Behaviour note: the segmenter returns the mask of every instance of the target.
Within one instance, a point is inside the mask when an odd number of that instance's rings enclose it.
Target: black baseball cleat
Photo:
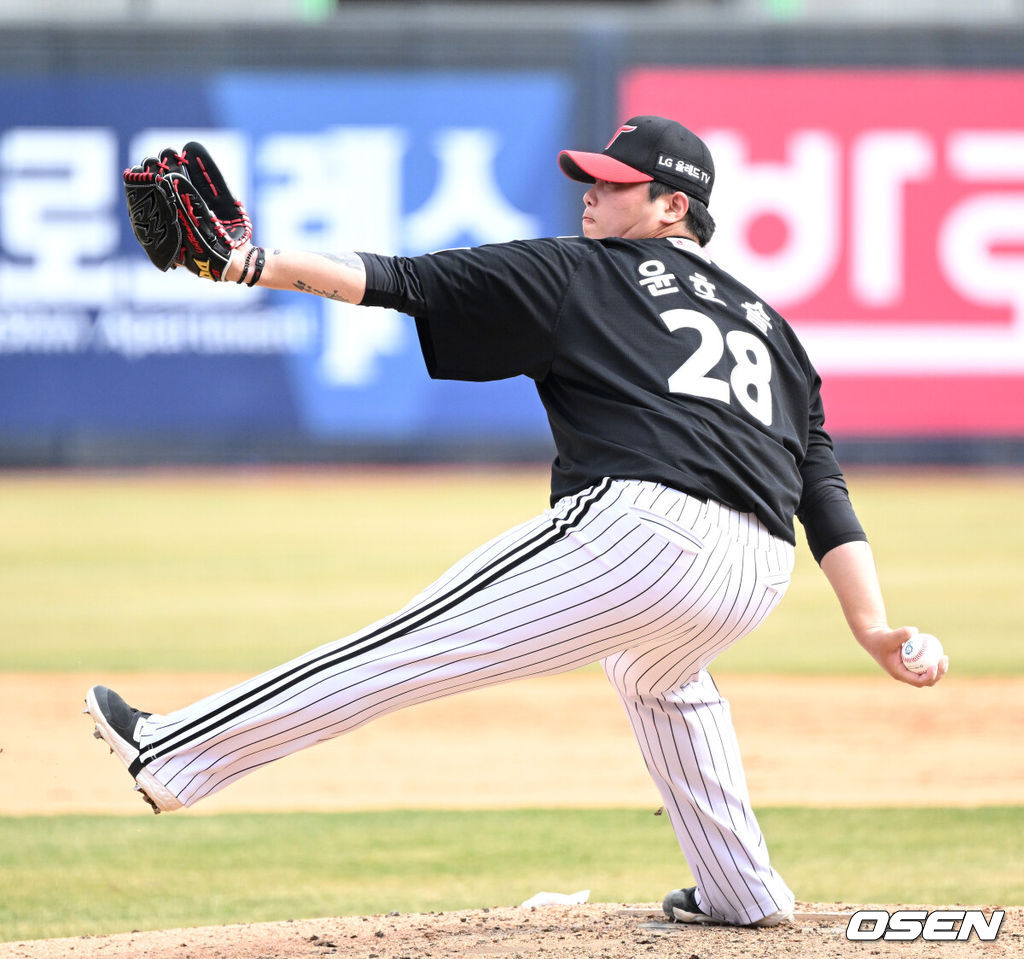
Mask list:
[[[163,811],[171,811],[181,808],[182,803],[150,774],[144,768],[139,760],[141,745],[137,730],[139,723],[152,714],[132,708],[114,691],[104,686],[94,686],[87,691],[85,713],[91,716],[95,723],[94,737],[104,740],[112,751],[123,763],[136,781],[136,789],[157,814]]]
[[[670,920],[682,923],[697,924],[738,925],[711,917],[700,909],[696,901],[696,887],[689,887],[674,890],[667,894],[663,901],[663,911]],[[789,911],[779,910],[746,925],[750,927],[768,927],[792,923],[794,914],[791,909]]]

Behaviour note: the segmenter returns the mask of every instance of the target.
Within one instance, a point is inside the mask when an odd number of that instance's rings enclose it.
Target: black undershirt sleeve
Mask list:
[[[804,528],[809,548],[816,562],[820,563],[824,555],[832,549],[847,542],[866,541],[867,537],[856,515],[849,497],[847,487],[841,475],[821,477],[809,487],[805,486],[797,514]]]
[[[411,316],[420,316],[426,311],[426,305],[418,275],[408,258],[357,252],[366,270],[366,290],[360,305],[393,309]]]
[[[811,371],[808,411],[809,429],[807,449],[800,470],[803,487],[796,514],[804,528],[809,548],[816,562],[820,563],[824,555],[832,549],[847,542],[868,540],[854,510],[842,471],[836,459],[832,440],[825,428],[825,413],[820,393],[821,385],[820,377]]]

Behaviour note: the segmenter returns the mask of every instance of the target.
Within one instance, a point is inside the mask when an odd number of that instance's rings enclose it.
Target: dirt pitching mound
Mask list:
[[[0,956],[15,959],[86,959],[307,959],[344,955],[364,959],[452,959],[468,957],[557,957],[561,959],[775,959],[823,959],[897,955],[904,959],[948,956],[952,947],[958,959],[999,959],[1024,955],[1024,909],[1008,909],[997,940],[983,943],[974,934],[965,942],[848,942],[845,935],[850,915],[859,907],[837,904],[798,903],[793,926],[759,929],[675,925],[666,929],[658,905],[627,906],[603,904],[530,908],[501,908],[441,913],[337,918],[188,929],[0,944]]]

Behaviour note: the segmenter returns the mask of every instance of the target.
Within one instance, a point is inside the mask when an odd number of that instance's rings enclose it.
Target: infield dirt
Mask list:
[[[478,808],[660,805],[618,700],[600,672],[590,671],[513,683],[415,707],[265,768],[187,812],[379,809],[405,807],[413,794],[421,808]],[[876,678],[810,678],[718,676],[717,683],[730,701],[755,805],[874,806],[966,806],[1019,802],[1024,773],[1024,679],[962,679],[952,675],[932,689],[916,690],[880,676]],[[91,725],[81,711],[85,689],[94,682],[107,682],[135,705],[156,712],[168,711],[245,678],[237,675],[148,675],[0,674],[0,814],[138,812],[139,802],[125,774],[90,738]],[[401,762],[381,762],[381,756],[401,756]]]
[[[501,957],[505,959],[803,959],[852,959],[870,956],[891,956],[903,959],[1017,959],[1024,951],[1024,909],[1007,910],[998,939],[984,943],[973,937],[966,942],[848,942],[844,932],[854,907],[836,904],[798,903],[794,925],[767,929],[674,926],[671,930],[657,929],[660,909],[652,904],[624,907],[613,903],[562,907],[486,909],[445,913],[336,918],[125,934],[115,936],[0,944],[2,959],[308,959],[337,956],[365,959],[463,959],[467,957]]]

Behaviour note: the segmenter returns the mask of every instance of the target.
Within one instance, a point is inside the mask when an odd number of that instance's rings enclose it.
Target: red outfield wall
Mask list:
[[[621,115],[656,113],[676,117],[707,139],[716,161],[717,179],[711,210],[721,226],[711,248],[714,255],[789,318],[802,335],[823,377],[830,428],[839,435],[1024,435],[1024,73],[970,71],[644,68],[626,72],[621,89]]]

